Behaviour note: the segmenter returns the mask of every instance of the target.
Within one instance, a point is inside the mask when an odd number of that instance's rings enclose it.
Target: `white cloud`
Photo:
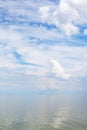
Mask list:
[[[77,27],[70,23],[66,24],[63,24],[61,27],[62,31],[68,36],[70,36],[74,34],[74,35],[79,33],[79,31],[78,27]]]
[[[86,4],[87,6],[87,2],[86,0],[82,0],[78,1],[78,0],[75,1],[71,0],[72,1],[68,0],[61,0],[59,4],[54,6],[50,5],[49,15],[46,15],[46,17],[44,17],[44,19],[46,22],[55,24],[56,26],[61,32],[64,36],[67,35],[65,36],[70,36],[75,35],[80,33],[79,26],[77,25],[87,24],[87,9]],[[41,17],[43,16],[41,13]]]
[[[53,13],[53,20],[52,20],[55,25],[56,23],[56,25],[64,35],[69,36],[74,35],[79,33],[79,29],[76,25],[76,21],[78,21],[80,16],[79,15],[78,11],[70,6],[69,4],[61,1],[60,6],[59,4],[58,9],[57,7]]]
[[[66,73],[64,69],[60,64],[58,61],[59,60],[51,60],[52,69],[51,67],[52,74],[53,72],[57,77],[65,79],[68,79],[71,75]]]
[[[39,10],[41,14],[41,16],[43,20],[47,18],[48,17],[50,8],[46,6],[42,6],[44,7],[40,7]]]

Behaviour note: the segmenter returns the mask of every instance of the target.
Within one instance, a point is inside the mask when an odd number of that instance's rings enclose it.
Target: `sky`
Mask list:
[[[0,0],[0,92],[5,91],[14,91],[19,90],[17,91],[38,90],[47,90],[47,91],[51,90],[74,91],[72,90],[79,91],[87,91],[87,33],[87,1],[85,0],[27,0]]]

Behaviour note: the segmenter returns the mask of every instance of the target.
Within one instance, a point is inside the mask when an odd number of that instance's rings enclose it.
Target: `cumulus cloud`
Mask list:
[[[56,26],[64,36],[65,36],[65,35],[70,37],[70,36],[74,35],[78,35],[80,32],[79,26],[77,25],[81,25],[80,26],[84,24],[87,24],[87,6],[86,8],[87,3],[86,0],[79,0],[81,1],[75,0],[77,1],[69,0],[60,0],[59,4],[55,6],[50,6],[50,11],[47,7],[43,7],[46,8],[46,17],[44,17],[44,19],[46,22],[55,24]],[[39,10],[42,8],[42,10],[41,17],[45,15],[43,15],[44,13],[43,9],[41,6]],[[48,9],[49,11],[49,16],[48,13]]]
[[[68,79],[71,75],[65,72],[64,68],[62,67],[58,61],[59,60],[51,60],[51,64],[52,68],[51,69],[52,73],[54,73],[57,77],[65,79]]]
[[[68,24],[63,24],[61,27],[61,28],[66,35],[69,36],[73,35],[74,33],[74,35],[79,33],[79,31],[78,27],[77,27],[70,23],[66,23]]]

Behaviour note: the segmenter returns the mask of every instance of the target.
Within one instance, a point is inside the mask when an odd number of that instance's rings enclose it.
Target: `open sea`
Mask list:
[[[0,130],[87,130],[87,96],[85,95],[41,95],[21,96],[17,96],[9,95],[5,96],[1,95],[0,98]]]

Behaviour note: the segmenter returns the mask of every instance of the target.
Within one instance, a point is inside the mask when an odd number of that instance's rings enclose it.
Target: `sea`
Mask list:
[[[0,95],[0,130],[87,130],[87,97],[86,93],[85,95],[75,94],[77,95],[71,94],[72,95],[67,94],[63,95]]]

